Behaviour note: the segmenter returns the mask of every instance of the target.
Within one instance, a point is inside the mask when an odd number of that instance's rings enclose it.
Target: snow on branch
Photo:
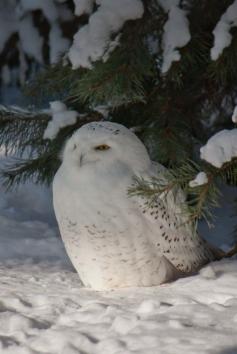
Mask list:
[[[60,15],[62,18],[62,13],[65,12],[64,16],[65,15],[70,17],[70,13],[67,7],[62,8],[58,7],[53,1],[45,0],[37,0],[33,1],[29,0],[21,0],[19,4],[16,8],[16,14],[19,19],[19,32],[20,38],[24,52],[35,59],[38,62],[42,64],[43,62],[42,47],[43,49],[43,38],[39,34],[38,29],[34,26],[33,22],[32,17],[29,13],[34,10],[40,9],[49,22],[51,27],[49,35],[50,63],[53,64],[57,63],[59,61],[61,54],[65,53],[69,49],[70,43],[68,39],[64,37],[61,29],[59,25],[60,21]]]
[[[167,23],[165,23],[163,37],[162,41],[163,53],[163,61],[161,69],[162,73],[166,73],[170,68],[173,62],[181,60],[181,56],[177,48],[182,48],[190,41],[191,37],[189,30],[189,24],[188,20],[186,16],[186,11],[185,11],[179,7],[180,0],[158,0],[159,4],[168,15]]]
[[[96,4],[99,5],[98,10],[90,16],[88,24],[79,29],[79,31],[75,34],[73,44],[69,51],[69,59],[71,62],[74,70],[80,67],[92,68],[92,63],[102,58],[109,48],[111,40],[111,35],[120,31],[126,21],[130,20],[134,20],[142,17],[144,10],[142,0],[96,0]],[[73,1],[77,4],[76,13],[88,12],[88,8],[85,1],[80,2],[78,1]],[[83,4],[85,5],[79,8],[79,3]]]
[[[19,36],[21,43],[22,48],[24,52],[25,53],[36,60],[36,62],[43,63],[43,55],[42,51],[43,45],[43,39],[40,35],[38,29],[34,26],[33,21],[32,15],[28,14],[28,15],[23,17],[19,22]]]
[[[223,165],[229,162],[233,159],[237,158],[237,129],[225,130],[220,131],[211,137],[204,146],[200,148],[200,157],[207,162],[218,169],[221,169]],[[189,187],[194,188],[203,185],[209,182],[207,174],[202,171],[197,174],[195,178],[189,182]],[[237,107],[235,107],[232,117],[232,121],[235,122],[237,113]]]
[[[58,23],[56,21],[53,25],[52,23],[51,29],[49,34],[49,38],[50,58],[50,63],[52,64],[56,64],[59,60],[60,56],[63,53],[67,52],[70,46],[70,40],[64,37],[63,36],[62,31]]]
[[[213,60],[217,60],[222,53],[224,49],[230,45],[232,40],[232,36],[230,32],[231,28],[237,26],[237,0],[235,0],[228,8],[224,14],[221,17],[214,30],[213,29],[214,41],[214,45],[211,50],[211,59]]]
[[[199,172],[193,180],[189,182],[189,185],[191,188],[203,185],[207,183],[208,183],[208,178],[205,172]]]
[[[42,10],[43,13],[50,23],[56,21],[58,18],[58,10],[54,1],[44,0],[33,0],[35,1],[29,0],[21,0],[18,6],[18,14],[22,15],[28,11],[31,11],[39,9]]]
[[[68,110],[66,106],[63,102],[57,101],[52,101],[54,102],[50,102],[51,111],[52,115],[52,120],[49,122],[47,127],[44,133],[44,139],[48,139],[53,140],[57,135],[60,130],[61,129],[67,126],[75,124],[78,114],[77,112],[72,110]]]
[[[9,55],[13,52],[13,46],[15,51],[19,53],[19,77],[21,83],[24,84],[26,77],[26,73],[29,68],[30,64],[27,59],[32,59],[40,65],[44,65],[49,60],[43,55],[45,43],[48,43],[49,57],[50,64],[56,64],[60,59],[62,54],[66,53],[70,47],[71,41],[65,37],[62,30],[62,26],[65,21],[74,21],[74,15],[67,4],[62,4],[63,0],[58,0],[61,4],[51,0],[10,0],[12,1],[2,0],[0,3],[0,54],[3,55],[2,61],[8,62]],[[35,23],[33,11],[40,10],[44,18],[48,21],[50,28],[49,36],[42,32],[39,24]],[[10,84],[12,78],[16,73],[11,69],[11,65],[6,64],[4,68],[4,84]],[[13,37],[13,44],[7,42]]]
[[[232,117],[232,121],[233,123],[237,123],[237,106],[236,106],[233,112]]]
[[[83,14],[91,14],[92,10],[93,10],[94,0],[74,0],[75,8],[75,13],[77,16],[81,16]]]
[[[14,5],[11,3],[2,3],[4,4],[0,4],[0,51],[1,53],[7,41],[11,36],[11,35],[17,31],[18,25],[17,20],[14,13]]]
[[[201,158],[217,168],[221,168],[224,163],[229,162],[234,158],[237,157],[237,129],[227,130],[226,129],[219,132],[213,136],[208,140],[207,144],[200,149],[201,154]]]

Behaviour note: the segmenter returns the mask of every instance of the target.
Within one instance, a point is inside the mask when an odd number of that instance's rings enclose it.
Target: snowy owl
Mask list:
[[[68,254],[81,279],[85,286],[100,290],[121,287],[153,286],[176,279],[180,276],[194,272],[213,258],[212,252],[204,242],[184,220],[180,207],[183,196],[181,190],[177,199],[171,191],[165,202],[160,196],[152,207],[148,208],[148,202],[143,196],[128,196],[128,190],[134,180],[134,175],[148,180],[155,176],[164,175],[164,167],[151,161],[144,145],[133,132],[119,124],[108,122],[94,122],[85,125],[75,132],[66,144],[62,157],[62,163],[53,181],[53,198],[55,211],[61,234]]]

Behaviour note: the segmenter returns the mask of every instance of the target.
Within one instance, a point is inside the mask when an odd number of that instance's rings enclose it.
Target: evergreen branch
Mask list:
[[[208,76],[219,86],[224,87],[228,87],[232,84],[236,85],[237,75],[236,69],[237,51],[237,30],[236,28],[232,30],[233,37],[230,46],[224,49],[222,54],[216,61],[212,61],[209,66],[208,71]]]
[[[0,119],[2,120],[6,120],[15,119],[16,116],[18,118],[16,119],[27,120],[29,123],[29,120],[35,120],[36,116],[38,120],[46,121],[44,120],[49,121],[50,117],[49,112],[45,110],[41,111],[29,110],[16,106],[8,106],[0,105]]]
[[[125,30],[120,40],[120,44],[110,55],[109,59],[105,62],[99,61],[94,64],[93,70],[88,70],[79,78],[70,92],[70,97],[74,100],[90,105],[97,105],[111,103],[109,104],[115,108],[124,105],[145,102],[146,98],[146,94],[144,84],[148,77],[151,77],[153,68],[154,62],[144,43],[143,38],[136,37],[129,35],[130,40],[126,39],[126,41],[122,38],[125,38],[131,30],[129,27],[129,32]],[[137,27],[135,23],[135,31]]]
[[[82,74],[84,70],[73,70],[69,65],[65,65],[61,62],[55,65],[46,67],[45,69],[41,71],[30,81],[27,84],[23,89],[23,93],[30,98],[33,103],[37,105],[43,105],[48,104],[49,101],[58,100],[67,100],[70,91],[73,87]]]
[[[29,149],[29,152],[37,151],[41,149],[42,142],[42,138],[41,138],[50,118],[49,112],[45,111],[34,111],[18,108],[20,107],[7,107],[0,105],[0,145],[4,145],[6,151],[10,153],[14,151],[16,153],[21,156],[26,151],[24,150]]]
[[[156,199],[158,197],[166,197],[170,191],[174,192],[181,188],[187,196],[187,200],[184,202],[183,209],[184,214],[188,215],[188,221],[190,221],[194,224],[201,218],[205,219],[209,226],[214,217],[212,212],[213,208],[218,207],[221,194],[219,187],[221,181],[222,182],[237,185],[237,158],[235,158],[231,161],[226,163],[219,169],[207,164],[200,166],[192,161],[186,161],[178,168],[162,173],[162,177],[156,177],[148,181],[135,177],[134,184],[128,191],[130,196],[136,195],[145,196],[152,204]],[[208,179],[208,183],[195,187],[190,187],[189,182],[195,177],[197,173],[204,170],[206,172]]]
[[[179,165],[181,160],[182,161],[192,158],[193,151],[193,147],[195,139],[192,135],[190,127],[187,126],[180,117],[177,113],[175,119],[167,122],[168,116],[164,113],[164,122],[162,122],[162,117],[158,117],[161,119],[151,127],[146,128],[143,133],[142,137],[149,150],[151,157],[156,161],[158,161],[168,167],[174,167]]]
[[[57,170],[59,163],[59,156],[66,140],[71,136],[76,129],[89,122],[101,120],[101,115],[97,112],[89,112],[78,117],[77,122],[73,125],[67,126],[60,130],[54,140],[46,140],[43,138],[44,132],[49,121],[51,119],[49,111],[32,111],[15,107],[8,107],[0,106],[0,145],[4,146],[7,156],[11,156],[5,162],[0,172],[0,177],[8,188],[13,187],[14,184],[25,183],[28,179],[38,183],[50,183]]]
[[[16,186],[29,180],[36,183],[50,184],[60,164],[60,161],[57,155],[55,156],[50,153],[46,152],[46,153],[37,158],[31,159],[12,159],[4,164],[3,168],[0,172],[1,179],[6,189],[10,189],[14,186]]]
[[[212,209],[219,206],[218,202],[221,195],[221,193],[215,182],[213,178],[209,175],[207,183],[203,185],[189,189],[189,198],[186,205],[187,207],[186,209],[189,216],[189,220],[195,223],[202,218],[206,221],[209,226],[211,226],[211,222],[214,218],[212,211]]]
[[[232,216],[232,217],[236,217],[237,211],[237,197],[234,202],[234,212]],[[236,242],[237,240],[237,224],[235,224],[233,232],[233,235]]]
[[[94,70],[90,71],[79,80],[72,94],[73,99],[81,101],[90,105],[101,105],[110,102],[110,105],[114,107],[131,103],[141,102],[145,102],[145,95],[142,83],[141,78],[135,75],[133,70],[134,69],[125,64],[121,64],[121,65],[113,63],[112,68],[109,69],[109,74],[106,64],[97,63]]]

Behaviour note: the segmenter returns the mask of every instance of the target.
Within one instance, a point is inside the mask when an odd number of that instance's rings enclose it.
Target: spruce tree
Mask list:
[[[146,145],[152,158],[166,166],[168,170],[166,182],[155,180],[150,183],[136,179],[136,186],[128,192],[145,194],[153,200],[158,195],[178,185],[187,191],[190,219],[195,223],[200,217],[204,217],[209,221],[212,215],[212,207],[218,205],[221,183],[237,186],[237,160],[236,156],[218,168],[200,159],[199,149],[215,133],[224,129],[234,129],[234,124],[231,119],[237,100],[237,20],[236,1],[194,0],[181,1],[177,0],[137,0],[123,1],[127,6],[139,11],[123,21],[116,27],[110,26],[104,43],[86,56],[83,46],[78,49],[76,39],[78,32],[91,25],[93,16],[103,9],[103,1],[86,1],[63,1],[64,12],[67,6],[74,15],[64,21],[57,17],[57,23],[67,38],[71,40],[70,47],[57,62],[50,62],[50,53],[49,36],[55,21],[50,21],[43,8],[28,10],[22,17],[32,15],[35,26],[42,32],[44,54],[37,75],[32,75],[32,63],[36,62],[35,57],[27,58],[30,62],[27,73],[28,81],[23,91],[33,105],[26,109],[15,107],[0,107],[0,145],[4,145],[8,154],[14,151],[15,157],[7,164],[2,172],[2,178],[7,187],[32,179],[37,183],[50,183],[60,163],[59,155],[65,141],[74,131],[87,122],[106,119],[123,124],[136,132]],[[79,112],[75,124],[65,125],[53,139],[44,139],[44,133],[52,117],[50,110],[46,109],[51,101],[63,101],[68,108]],[[198,173],[204,171],[208,182],[191,188],[190,183]],[[87,36],[87,52],[97,36],[92,31],[92,43]],[[10,42],[5,45],[5,56]],[[84,60],[76,58],[82,53]],[[48,0],[58,6],[57,1]],[[13,33],[17,44],[17,33]],[[221,35],[226,37],[220,42]],[[5,58],[0,64],[4,66]],[[223,27],[227,28],[223,33]]]

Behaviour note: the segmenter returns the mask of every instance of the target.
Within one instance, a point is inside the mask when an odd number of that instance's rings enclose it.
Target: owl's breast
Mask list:
[[[140,212],[133,203],[132,198],[127,197],[127,188],[120,186],[116,189],[105,194],[104,187],[94,186],[88,190],[78,187],[76,191],[66,187],[60,189],[56,182],[54,185],[54,200],[55,210],[63,241],[65,245],[67,252],[74,266],[78,272],[84,284],[98,289],[105,288],[132,286],[143,286],[154,285],[163,281],[159,276],[158,267],[161,261],[161,257],[151,244],[147,236],[148,228],[141,216]],[[55,188],[61,192],[55,194]]]
[[[112,173],[109,178],[101,173],[97,175],[80,172],[73,180],[68,180],[63,170],[63,173],[59,170],[55,177],[53,184],[53,198],[55,211],[59,224],[62,216],[67,217],[81,225],[85,225],[97,223],[110,225],[114,230],[126,227],[123,223],[127,224],[128,215],[134,214],[134,207],[132,202],[128,195],[128,189],[132,182],[132,174],[126,174],[122,177]]]

